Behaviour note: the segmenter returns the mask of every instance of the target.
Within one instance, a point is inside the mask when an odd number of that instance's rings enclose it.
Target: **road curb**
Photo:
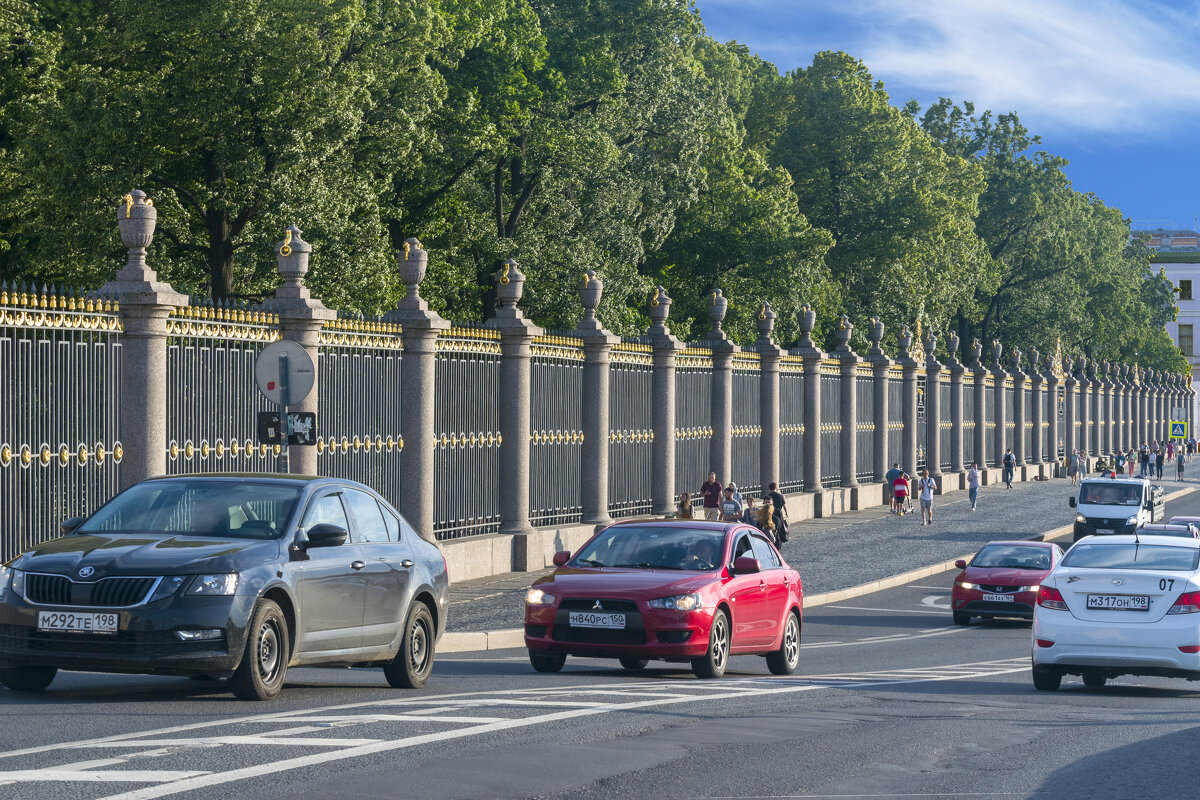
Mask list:
[[[942,573],[956,568],[954,561],[971,559],[973,552],[952,559],[846,589],[805,596],[804,601],[805,609],[844,601]],[[449,632],[444,634],[438,645],[438,653],[475,652],[516,648],[524,645],[522,627],[481,632]],[[1071,535],[1073,528],[1073,522],[1027,538],[1036,540],[1049,541]],[[1164,502],[1175,500],[1197,491],[1199,487],[1186,487],[1164,496]]]

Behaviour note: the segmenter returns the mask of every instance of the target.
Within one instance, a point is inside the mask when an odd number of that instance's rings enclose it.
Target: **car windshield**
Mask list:
[[[1088,482],[1083,484],[1080,492],[1079,503],[1084,504],[1131,506],[1137,506],[1141,503],[1142,491],[1140,486],[1124,484],[1112,484],[1100,482]]]
[[[1052,564],[1049,548],[1020,545],[989,545],[980,550],[971,562],[971,566],[985,568],[1014,568],[1040,570],[1048,570]]]
[[[1129,543],[1115,544],[1094,544],[1078,543],[1072,547],[1061,563],[1062,567],[1112,569],[1195,571],[1200,561],[1200,549],[1185,547]]]
[[[608,528],[589,543],[569,562],[569,566],[610,567],[706,571],[716,569],[721,563],[724,539],[724,531],[662,526],[619,525]]]
[[[125,533],[160,533],[190,536],[208,536],[253,539],[269,539],[281,536],[300,495],[299,486],[260,481],[241,482],[215,479],[179,479],[141,483],[124,492],[105,505],[77,529],[78,533],[118,534]]]

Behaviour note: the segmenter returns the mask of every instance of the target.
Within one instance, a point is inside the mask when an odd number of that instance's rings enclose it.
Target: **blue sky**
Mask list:
[[[784,71],[807,66],[817,50],[843,50],[862,59],[898,106],[913,97],[925,105],[941,96],[975,102],[977,111],[1016,111],[1026,126],[1044,140],[1041,148],[1069,159],[1068,173],[1076,189],[1093,192],[1136,222],[1173,223],[1192,228],[1200,206],[1200,0],[820,0],[694,0],[710,35],[721,41],[737,39]]]

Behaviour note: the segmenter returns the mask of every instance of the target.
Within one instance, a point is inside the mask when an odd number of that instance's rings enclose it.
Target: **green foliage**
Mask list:
[[[594,269],[606,283],[600,318],[622,335],[646,330],[645,300],[658,282],[673,296],[671,330],[692,341],[708,334],[707,298],[719,287],[730,302],[725,328],[741,344],[753,341],[762,302],[778,313],[777,340],[794,342],[801,303],[815,306],[822,335],[841,312],[859,323],[878,315],[894,333],[902,323],[1049,352],[1058,338],[1069,352],[1175,370],[1186,368],[1162,327],[1174,315],[1174,294],[1118,211],[1070,187],[1062,159],[1044,152],[1014,114],[976,113],[971,103],[896,107],[863,63],[844,53],[819,52],[808,68],[784,75],[740,44],[713,42],[687,0],[185,0],[158,4],[121,0],[0,0],[0,272],[5,278],[93,287],[110,278],[123,258],[112,215],[119,199],[133,186],[148,191],[160,212],[151,261],[164,279],[190,293],[262,297],[278,283],[272,244],[295,222],[315,248],[307,284],[332,307],[378,313],[392,308],[402,294],[392,259],[406,237],[417,235],[431,252],[423,293],[437,311],[459,322],[490,317],[499,261],[516,256],[528,276],[523,308],[545,327],[571,328],[580,315],[576,291],[582,272]],[[854,345],[863,347],[865,324],[857,324]]]

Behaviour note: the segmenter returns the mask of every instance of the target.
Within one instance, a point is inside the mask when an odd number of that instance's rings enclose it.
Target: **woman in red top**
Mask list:
[[[892,487],[893,493],[898,509],[898,514],[905,514],[904,507],[907,497],[909,486],[909,477],[906,473],[902,473],[894,482]]]

